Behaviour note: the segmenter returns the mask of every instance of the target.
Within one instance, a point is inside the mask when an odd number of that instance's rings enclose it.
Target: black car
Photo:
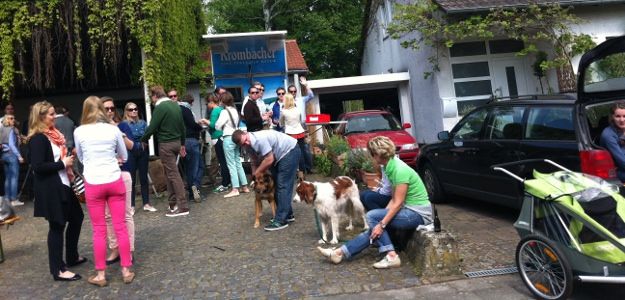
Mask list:
[[[448,200],[448,194],[459,195],[517,208],[521,205],[523,188],[517,181],[502,173],[491,170],[490,166],[495,164],[535,158],[548,158],[574,171],[580,171],[615,181],[616,169],[609,152],[599,147],[599,136],[608,123],[609,108],[615,100],[625,100],[625,37],[618,37],[607,41],[585,54],[580,61],[577,98],[570,96],[532,96],[491,102],[475,109],[463,117],[450,132],[444,131],[438,134],[439,142],[421,147],[418,168],[433,202]],[[517,166],[513,171],[522,177],[529,178],[534,167],[543,172],[551,172],[542,165]]]

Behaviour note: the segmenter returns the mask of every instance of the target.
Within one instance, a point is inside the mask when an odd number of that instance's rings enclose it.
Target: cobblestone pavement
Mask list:
[[[254,210],[253,194],[243,194],[237,198],[224,199],[222,194],[212,194],[203,189],[204,203],[191,203],[191,214],[185,217],[165,218],[166,201],[164,197],[153,201],[160,212],[150,213],[138,209],[135,218],[137,233],[135,265],[137,276],[133,284],[123,285],[118,264],[108,268],[109,287],[100,288],[90,285],[85,280],[69,283],[55,282],[48,273],[47,250],[46,246],[47,224],[44,219],[32,217],[32,201],[16,209],[24,219],[8,230],[1,228],[6,260],[0,267],[0,299],[144,299],[148,298],[169,299],[218,299],[229,298],[280,299],[305,298],[350,299],[532,299],[517,274],[466,280],[462,277],[448,278],[453,281],[439,283],[423,282],[413,274],[408,263],[397,269],[387,270],[374,270],[370,265],[378,259],[377,250],[369,248],[354,260],[337,266],[327,262],[316,251],[318,237],[315,225],[312,208],[301,203],[293,204],[297,221],[285,229],[274,233],[253,228]],[[443,228],[456,233],[463,260],[463,271],[475,271],[512,266],[518,236],[512,226],[518,211],[459,198],[448,204],[437,205]],[[90,259],[89,263],[72,269],[85,277],[93,273],[90,218],[86,215],[79,246],[80,253]],[[623,299],[625,290],[603,285],[586,285],[581,288],[576,287],[575,299],[594,299],[597,294],[608,290],[611,297],[603,299]],[[265,224],[270,218],[270,210],[266,202],[261,220]],[[349,238],[349,233],[343,233],[343,238]]]
[[[378,259],[376,249],[368,249],[353,261],[336,266],[324,260],[316,251],[318,237],[311,207],[301,203],[294,203],[295,222],[286,229],[275,232],[266,232],[261,228],[253,229],[254,205],[253,194],[243,194],[239,197],[224,199],[222,195],[210,194],[201,204],[191,203],[191,215],[173,218],[165,217],[166,198],[154,199],[159,212],[151,213],[138,209],[135,215],[136,235],[135,269],[137,276],[133,284],[125,285],[122,281],[119,265],[114,265],[107,270],[109,287],[100,288],[87,284],[86,277],[94,273],[90,222],[86,212],[79,244],[79,253],[89,258],[90,262],[72,269],[85,277],[81,282],[54,282],[48,271],[47,248],[47,223],[43,218],[32,218],[32,201],[16,210],[24,219],[8,230],[1,228],[6,260],[0,267],[0,290],[3,299],[62,298],[85,298],[92,299],[115,298],[183,298],[187,299],[226,298],[300,298],[306,296],[326,296],[338,294],[388,290],[419,285],[419,279],[411,272],[409,264],[390,270],[375,270],[370,266]],[[265,203],[261,223],[267,223],[271,217],[270,207]]]
[[[520,239],[513,225],[518,216],[518,211],[513,209],[498,206],[491,204],[458,197],[454,197],[450,203],[440,204],[436,206],[443,228],[456,234],[463,262],[463,272],[475,271],[514,266],[516,246]]]

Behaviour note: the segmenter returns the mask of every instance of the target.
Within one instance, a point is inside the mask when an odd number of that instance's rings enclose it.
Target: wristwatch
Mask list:
[[[385,230],[386,224],[382,222],[379,222],[379,224],[383,230],[384,228]]]

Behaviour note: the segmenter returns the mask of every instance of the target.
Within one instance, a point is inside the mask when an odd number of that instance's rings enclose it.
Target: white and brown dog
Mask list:
[[[366,231],[368,229],[368,225],[366,221],[364,208],[359,198],[359,192],[356,183],[350,178],[346,176],[340,176],[329,182],[311,182],[300,180],[296,190],[295,202],[303,201],[314,206],[320,218],[322,233],[322,238],[318,243],[324,243],[328,241],[328,226],[331,226],[332,232],[332,239],[329,244],[337,244],[339,237],[339,223],[341,215],[347,215],[349,218],[349,224],[345,230],[353,230],[352,217],[361,217]]]

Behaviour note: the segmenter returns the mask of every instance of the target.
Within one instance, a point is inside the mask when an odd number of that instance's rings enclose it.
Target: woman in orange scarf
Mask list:
[[[45,217],[49,224],[48,241],[47,239],[50,271],[55,281],[72,281],[82,279],[79,274],[69,271],[68,268],[84,263],[87,259],[79,256],[77,246],[84,216],[78,200],[70,187],[70,183],[73,178],[72,169],[74,158],[65,146],[65,137],[54,127],[55,113],[54,107],[48,101],[42,101],[33,105],[30,113],[29,124],[29,132],[27,138],[29,149],[29,159],[34,175],[33,179],[35,196],[34,211],[34,217]],[[63,258],[63,249],[64,239],[66,247],[65,262]]]

